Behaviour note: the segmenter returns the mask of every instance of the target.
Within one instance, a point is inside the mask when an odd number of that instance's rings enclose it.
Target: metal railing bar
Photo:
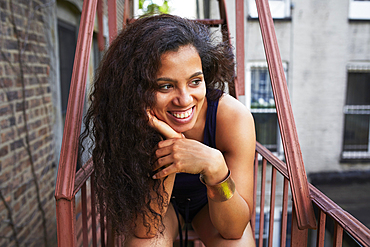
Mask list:
[[[235,82],[235,94],[236,98],[238,98],[239,92],[239,90],[243,92],[244,90],[245,68],[245,51],[244,47],[245,43],[245,31],[244,24],[245,20],[244,9],[244,1],[242,0],[236,0],[235,2],[235,6],[236,14],[235,12],[236,37],[236,60],[237,68]]]
[[[74,185],[73,196],[75,196],[82,186],[86,182],[93,172],[94,171],[92,158],[90,158],[77,172],[76,174],[75,181]]]
[[[284,176],[283,189],[283,199],[281,225],[281,235],[280,246],[285,247],[286,245],[286,239],[287,225],[288,207],[289,183],[288,179],[285,177]]]
[[[265,195],[265,190],[266,176],[266,172],[267,160],[263,158],[262,163],[261,181],[261,185],[260,204],[260,209],[259,228],[259,247],[261,247],[263,246],[263,242],[264,224],[264,213]]]
[[[95,190],[95,179],[94,175],[92,175],[90,180],[91,196],[91,210],[92,228],[92,239],[93,247],[97,247],[97,237],[96,233],[97,229],[96,224],[96,219],[97,221],[96,215]]]
[[[116,0],[107,0],[108,8],[108,17],[109,41],[109,45],[114,40],[117,35],[117,11],[117,7]]]
[[[98,47],[100,51],[103,51],[105,49],[104,34],[103,15],[103,0],[98,0],[97,12],[98,22],[98,27],[99,31],[97,35]]]
[[[254,167],[254,183],[253,200],[253,206],[251,220],[252,232],[255,239],[255,231],[256,223],[255,225],[256,219],[256,210],[257,192],[257,186],[258,168],[258,152],[255,152]]]
[[[325,233],[326,216],[325,212],[323,212],[320,208],[319,210],[319,215],[318,224],[317,235],[316,246],[319,247],[324,247]]]
[[[256,145],[256,149],[259,154],[263,157],[279,171],[283,176],[289,180],[289,177],[286,164],[274,155],[265,147],[259,143],[257,141]]]
[[[292,214],[291,233],[291,242],[290,246],[299,247],[307,247],[308,235],[308,229],[299,229],[297,217],[297,213],[296,208],[293,204],[292,209]]]
[[[86,183],[83,183],[82,188],[81,186],[81,191],[82,209],[82,224],[83,242],[83,247],[88,247],[88,235],[87,216],[87,200]]]
[[[101,247],[105,247],[105,241],[106,243],[105,238],[106,240],[105,235],[105,215],[103,207],[100,207],[100,226],[101,242]]]
[[[343,229],[338,222],[335,222],[334,229],[334,236],[333,247],[340,247],[342,246],[343,234]]]
[[[97,4],[97,0],[83,1],[83,6],[76,49],[68,104],[67,109],[66,120],[63,135],[63,139],[58,170],[55,192],[57,223],[58,247],[65,247],[76,246],[75,221],[74,207],[75,203],[73,199],[75,193],[73,193],[78,155],[78,142],[81,129],[83,107],[85,98],[86,84],[86,80],[88,69],[88,64],[90,56],[96,10]]]
[[[272,247],[273,241],[273,235],[274,221],[275,203],[276,185],[276,170],[272,165],[271,183],[271,187],[270,204],[270,208],[269,227],[269,231],[268,246],[271,247]]]
[[[347,232],[359,243],[364,246],[370,247],[370,230],[354,217],[336,204],[324,194],[311,184],[309,184],[311,194],[310,195],[313,202],[336,222],[338,222],[343,229]]]
[[[289,178],[294,204],[297,210],[297,215],[298,225],[300,229],[312,228],[316,228],[316,221],[312,204],[309,197],[309,189],[298,137],[288,91],[286,81],[279,50],[272,17],[270,12],[268,0],[256,0],[256,3],[259,19],[262,37],[272,85],[279,123],[280,131],[282,136],[284,151],[289,171]]]
[[[92,40],[97,0],[93,0],[89,1],[84,1],[81,19],[73,69],[70,91],[67,109],[66,120],[63,135],[63,139],[57,178],[55,197],[57,201],[62,198],[72,201],[73,191],[76,171],[76,167],[78,156],[78,142],[81,129],[83,107],[84,103],[86,87],[86,80]]]

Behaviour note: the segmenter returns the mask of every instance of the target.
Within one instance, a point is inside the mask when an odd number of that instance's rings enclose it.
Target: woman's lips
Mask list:
[[[168,112],[176,121],[185,122],[189,121],[192,118],[195,106],[193,106],[193,107],[185,111],[168,111]]]

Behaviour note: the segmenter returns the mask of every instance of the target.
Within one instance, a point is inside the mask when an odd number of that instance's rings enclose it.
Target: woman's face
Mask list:
[[[156,104],[152,110],[157,118],[165,122],[177,132],[183,133],[193,128],[205,101],[206,87],[203,74],[201,60],[198,53],[194,47],[190,45],[179,47],[178,51],[171,51],[164,53],[161,57],[161,66],[156,76],[159,89],[156,94]]]

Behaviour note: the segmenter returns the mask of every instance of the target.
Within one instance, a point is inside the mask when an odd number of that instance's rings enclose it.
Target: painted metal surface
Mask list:
[[[244,63],[245,56],[245,52],[244,48],[245,40],[244,21],[245,23],[244,6],[244,1],[242,0],[236,0],[235,2],[236,16],[236,56],[237,70],[235,83],[235,87],[236,95],[244,95],[245,73],[245,61]]]
[[[269,7],[268,0],[256,0],[257,9],[258,13],[261,31],[266,55],[276,107],[285,156],[287,162],[290,181],[294,204],[296,208],[297,214],[298,225],[300,229],[316,228],[316,222],[312,204],[310,199],[307,179],[295,124],[284,72],[279,50],[273,22]]]
[[[263,246],[263,242],[264,224],[264,214],[265,196],[266,177],[266,172],[267,160],[264,158],[263,157],[262,164],[261,184],[260,201],[260,209],[259,228],[259,241],[258,246],[261,247]]]
[[[107,0],[108,8],[108,19],[109,37],[109,45],[114,40],[117,35],[117,7],[116,0]]]
[[[274,222],[275,204],[276,186],[276,170],[273,166],[272,168],[271,181],[271,185],[270,204],[269,229],[268,234],[269,232],[268,246],[271,247],[273,246],[273,238]]]
[[[99,31],[97,35],[98,46],[100,51],[103,51],[105,48],[104,32],[103,17],[103,0],[98,0],[97,13],[98,23],[98,27]]]
[[[55,192],[57,221],[58,247],[66,247],[75,246],[76,242],[75,228],[74,207],[73,192],[78,151],[78,143],[81,127],[85,90],[85,86],[88,69],[88,63],[90,55],[95,15],[97,4],[97,0],[84,1],[81,19],[73,69],[69,100],[67,108],[66,121],[63,136],[63,140]]]

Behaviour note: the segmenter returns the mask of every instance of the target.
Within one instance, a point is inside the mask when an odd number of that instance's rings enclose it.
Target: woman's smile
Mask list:
[[[177,51],[171,51],[164,53],[161,57],[161,66],[157,74],[158,90],[156,94],[156,103],[153,109],[152,109],[157,118],[165,122],[177,132],[182,133],[192,129],[197,121],[205,101],[206,87],[203,74],[201,60],[198,53],[194,47],[190,45],[180,47]]]

